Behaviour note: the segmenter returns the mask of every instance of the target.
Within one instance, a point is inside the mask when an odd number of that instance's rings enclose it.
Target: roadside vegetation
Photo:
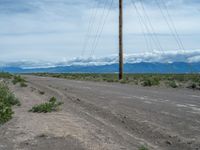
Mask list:
[[[13,75],[9,73],[5,72],[0,72],[0,82],[2,78],[3,80],[4,78],[4,82],[6,79],[11,80],[13,81],[11,82],[15,85],[19,83],[20,86],[23,87],[27,87],[28,85],[26,83],[27,81],[19,75]]]
[[[20,102],[19,101],[9,89],[5,84],[1,83],[0,84],[0,125],[10,120],[11,119],[14,112],[12,110],[12,106],[16,105],[19,106],[20,106]]]
[[[148,148],[144,146],[142,146],[138,149],[141,150],[148,150]]]
[[[27,81],[19,75],[15,75],[13,78],[12,83],[15,85],[19,83],[21,87],[27,87],[26,81],[27,83]]]
[[[5,72],[0,72],[0,79],[10,79],[14,76],[12,74]]]
[[[48,102],[41,104],[33,106],[32,109],[29,110],[29,112],[40,113],[48,113],[52,112],[57,111],[59,110],[59,106],[63,104],[62,102],[58,102],[56,98],[54,97],[52,97]]]
[[[119,82],[123,84],[131,84],[143,86],[147,87],[156,86],[162,87],[179,88],[186,88],[196,90],[200,90],[200,74],[126,74],[123,80],[119,81],[118,79],[118,75],[116,74],[69,74],[64,73],[62,74],[58,74],[40,73],[38,73],[33,75],[36,75],[50,77],[61,78],[73,80],[82,80],[89,81],[108,82]]]

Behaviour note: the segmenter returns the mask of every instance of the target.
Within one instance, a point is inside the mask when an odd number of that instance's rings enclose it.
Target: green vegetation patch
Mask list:
[[[16,105],[19,106],[20,106],[20,104],[19,100],[15,97],[13,93],[11,93],[9,89],[6,85],[2,84],[0,84],[0,124],[2,124],[8,121],[12,118],[13,111],[12,110],[12,106]]]
[[[148,150],[148,148],[144,146],[142,146],[138,149],[141,150]]]
[[[5,72],[0,72],[0,78],[7,79],[11,79],[12,78],[12,74]]]
[[[141,81],[143,86],[150,86],[148,87],[153,86],[158,86],[160,83],[160,79],[156,78],[148,78],[146,79],[145,79]]]
[[[19,75],[17,75],[13,77],[12,83],[15,85],[19,83],[21,87],[27,87],[28,85],[26,83],[27,81]]]
[[[178,88],[178,83],[177,85],[176,81],[169,81],[168,83],[169,87],[176,88]]]
[[[40,113],[48,113],[56,111],[58,111],[59,107],[59,106],[63,104],[62,102],[58,102],[56,98],[54,97],[52,97],[48,102],[41,104],[33,106],[31,110],[29,110],[29,112]]]
[[[13,113],[12,108],[4,103],[0,102],[0,125],[1,125],[6,122],[10,120],[11,118],[12,120],[12,115]]]
[[[147,87],[147,86],[151,87],[152,86],[160,86],[174,88],[187,88],[191,89],[200,90],[200,74],[126,74],[124,75],[124,79],[119,81],[118,78],[118,74],[96,74],[88,73],[84,74],[78,73],[64,73],[60,74],[56,73],[40,73],[36,74],[33,75],[35,75],[49,77],[61,78],[73,80],[83,80],[88,81],[107,82],[118,82],[124,84],[131,84],[143,86]]]

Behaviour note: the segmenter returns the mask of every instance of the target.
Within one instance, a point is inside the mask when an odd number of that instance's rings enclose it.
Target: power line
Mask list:
[[[102,34],[106,21],[108,17],[113,4],[113,1],[115,0],[111,0],[111,2],[108,10],[104,20],[101,28],[98,36],[95,44],[93,48],[92,55],[93,55],[98,44],[100,38]]]
[[[187,59],[184,45],[177,31],[176,27],[172,18],[170,14],[167,6],[164,2],[165,1],[161,0],[162,4],[164,7],[166,11],[167,15],[168,18],[171,23],[172,27],[172,29],[174,32],[176,38],[179,44],[180,50],[181,48],[184,54],[184,56],[183,56],[185,59],[186,61]],[[190,71],[193,72],[195,72],[195,70],[189,62]],[[162,8],[159,6],[161,10],[162,12]],[[156,0],[158,4],[159,4],[157,0]]]
[[[81,54],[82,58],[83,57],[86,49],[88,45],[89,40],[91,33],[91,31],[94,25],[94,21],[93,21],[96,17],[97,13],[97,9],[98,3],[97,1],[92,8],[91,15],[89,21],[88,27],[86,35],[84,42],[83,47]]]
[[[177,43],[178,46],[181,50],[182,48],[182,47],[180,43],[180,41],[177,37],[177,34],[173,32],[176,30],[175,27],[172,27],[169,22],[167,16],[166,18],[165,14],[162,9],[158,1],[159,0],[155,0],[156,3],[163,17],[163,18],[165,21],[167,25],[168,26],[171,33]]]
[[[152,41],[158,49],[158,50],[161,49],[162,51],[162,47],[157,43],[160,43],[158,39],[155,35],[155,32],[152,26],[151,27],[149,21],[151,20],[147,19],[146,13],[144,13],[144,8],[143,11],[144,18],[138,9],[134,1],[132,0],[131,0],[132,4],[134,7],[144,26],[145,27],[148,34],[149,34]],[[153,52],[153,49],[152,50]]]
[[[105,19],[105,15],[106,7],[108,3],[108,0],[105,0],[102,14],[100,16],[100,20],[97,26],[97,31],[96,29],[95,37],[92,43],[91,47],[91,51],[90,55],[92,55],[94,47],[95,47],[97,41],[99,36],[99,32],[101,31],[102,21],[105,22],[103,20]]]
[[[174,29],[175,35],[176,33],[177,39],[178,39],[180,44],[183,50],[184,48],[185,50],[184,45],[179,35],[173,20],[169,12],[168,8],[164,2],[165,1],[161,0],[162,3],[166,11],[168,17],[170,21],[172,26]]]
[[[153,26],[150,18],[147,13],[142,0],[139,0],[139,1],[141,5],[141,7],[144,13],[144,15],[149,24],[150,27],[152,31],[153,36],[154,35],[156,42],[157,45],[164,54],[164,50],[163,47],[162,47],[157,35]]]
[[[134,6],[135,9],[134,9],[137,14],[138,19],[140,24],[142,28],[141,28],[143,36],[144,36],[145,42],[147,46],[147,50],[153,50],[153,47],[151,41],[153,39],[149,39],[151,40],[149,41],[147,36],[145,32],[147,32],[150,36],[150,33],[148,32],[148,28],[147,28],[145,23],[142,21],[144,21],[141,15],[136,6],[134,2],[132,2],[132,0],[131,1],[132,6],[133,4]],[[145,30],[146,28],[146,31]]]
[[[142,13],[141,15],[134,1],[132,0],[131,0],[133,5],[134,5],[135,8],[141,18],[142,18],[144,26],[146,27],[147,31],[148,33],[149,31],[149,34],[152,40],[158,49],[158,50],[162,50],[163,54],[164,52],[164,51],[156,34],[151,22],[149,17],[146,12],[144,5],[143,7],[143,3],[141,0],[140,2],[143,12],[144,17],[142,17]]]

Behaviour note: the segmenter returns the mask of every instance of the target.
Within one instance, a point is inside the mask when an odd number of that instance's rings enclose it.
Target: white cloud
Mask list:
[[[85,58],[77,57],[72,59],[68,61],[67,60],[59,61],[55,62],[55,61],[50,62],[44,61],[27,61],[25,60],[17,62],[11,62],[5,63],[7,62],[1,62],[2,66],[8,66],[26,68],[44,68],[60,66],[64,66],[81,65],[85,66],[100,65],[105,65],[114,64],[118,63],[118,56],[114,55],[110,55],[112,56],[102,57],[93,57]],[[186,62],[191,63],[200,61],[200,50],[192,50],[190,51],[184,51],[180,52],[176,51],[168,51],[167,53],[163,53],[159,52],[149,53],[129,54],[125,55],[125,59],[124,63],[134,63],[147,62],[151,63],[158,62],[163,63],[182,62]]]

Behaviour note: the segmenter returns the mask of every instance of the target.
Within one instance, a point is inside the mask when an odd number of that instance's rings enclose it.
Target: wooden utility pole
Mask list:
[[[119,80],[122,80],[123,78],[123,0],[119,0]]]

